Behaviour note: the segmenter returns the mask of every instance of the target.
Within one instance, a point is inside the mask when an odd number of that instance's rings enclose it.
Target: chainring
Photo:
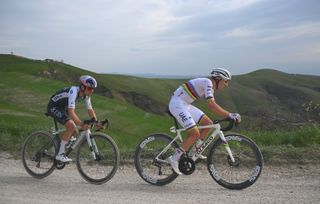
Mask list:
[[[59,161],[57,161],[55,160],[55,166],[58,170],[62,170],[65,166],[67,164]]]
[[[186,175],[190,175],[194,172],[195,168],[195,163],[191,158],[187,157],[184,155],[182,156],[181,157],[179,163],[179,168],[180,172],[181,172]]]

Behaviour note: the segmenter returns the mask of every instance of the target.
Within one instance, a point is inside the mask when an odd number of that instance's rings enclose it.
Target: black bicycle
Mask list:
[[[211,176],[217,183],[226,188],[231,189],[243,189],[248,187],[257,181],[261,173],[263,165],[263,158],[261,152],[256,144],[250,139],[244,135],[234,134],[224,135],[223,131],[231,130],[234,125],[234,120],[225,119],[223,120],[216,120],[213,125],[203,126],[197,127],[200,129],[209,128],[214,130],[195,152],[190,151],[183,155],[179,162],[179,169],[183,174],[188,175],[193,173],[199,156],[213,141],[213,144],[208,152],[207,163],[207,168]],[[185,129],[177,129],[177,126],[171,128],[170,131],[177,135],[173,138],[167,135],[159,133],[150,135],[145,138],[137,145],[135,155],[135,166],[138,173],[143,180],[154,185],[164,185],[168,184],[176,179],[178,175],[173,170],[167,160],[167,158],[175,153],[175,150],[183,140],[181,134]],[[229,121],[228,127],[221,129],[220,122]]]
[[[95,184],[102,184],[110,180],[115,174],[118,168],[120,159],[119,149],[113,139],[108,135],[96,130],[96,132],[91,132],[95,127],[96,120],[95,122],[94,119],[84,121],[85,124],[91,125],[91,129],[84,131],[78,129],[76,140],[70,140],[66,147],[66,156],[70,155],[70,153],[76,148],[76,166],[81,176],[90,183]],[[56,160],[55,157],[57,155],[60,145],[60,139],[59,134],[65,131],[65,129],[59,129],[56,120],[54,120],[54,126],[52,129],[51,133],[46,131],[37,131],[28,136],[25,140],[22,147],[22,158],[23,166],[29,174],[35,178],[40,179],[48,176],[56,169],[61,170],[69,163],[64,163]],[[109,126],[109,122],[106,118],[106,120],[99,122],[104,126]]]

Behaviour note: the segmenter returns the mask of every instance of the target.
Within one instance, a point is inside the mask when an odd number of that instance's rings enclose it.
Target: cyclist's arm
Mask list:
[[[96,122],[97,120],[96,114],[94,110],[95,109],[90,108],[92,109],[88,109],[88,114],[90,118],[95,118]]]
[[[208,102],[208,106],[211,111],[216,114],[224,118],[227,118],[228,117],[230,113],[224,109],[215,102],[214,98],[211,98],[207,100]]]
[[[82,122],[79,118],[75,112],[75,109],[73,108],[68,108],[68,113],[71,118],[75,123],[76,125],[81,126],[82,124]]]
[[[86,106],[88,114],[90,118],[94,118],[97,122],[97,117],[95,112],[93,108],[92,109],[91,101],[91,97],[89,96],[87,97],[86,98]]]

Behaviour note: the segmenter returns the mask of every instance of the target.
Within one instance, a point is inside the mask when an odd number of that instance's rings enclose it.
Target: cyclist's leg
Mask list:
[[[61,139],[65,141],[69,141],[73,134],[75,133],[76,129],[76,125],[73,120],[69,119],[65,124],[66,131],[62,134]]]
[[[65,146],[69,140],[76,130],[76,126],[74,122],[70,118],[68,114],[67,114],[65,110],[58,107],[53,107],[55,106],[48,108],[48,113],[60,123],[64,125],[65,125],[66,129],[65,133],[64,131],[61,137],[61,141],[59,151],[57,155],[56,154],[56,159],[63,162],[68,162],[72,161],[72,160],[64,155],[65,150]]]
[[[65,145],[67,144],[71,137],[74,133],[76,129],[76,126],[73,120],[70,119],[65,123],[66,131],[62,133],[61,140],[59,151],[57,156],[56,157],[57,160],[64,162],[69,162],[73,160],[64,155],[65,151]]]
[[[213,124],[212,120],[206,115],[203,115],[198,123],[199,127],[200,126],[212,125]],[[210,130],[210,128],[206,128],[208,129],[201,129],[200,132],[200,138],[203,140],[205,140],[207,137]]]
[[[177,148],[175,154],[169,157],[168,160],[172,167],[174,171],[178,174],[182,174],[179,169],[179,161],[181,156],[184,152],[190,148],[195,141],[193,134],[198,133],[198,138],[200,135],[198,128],[196,128],[196,124],[189,112],[189,106],[191,105],[181,100],[177,97],[172,97],[169,103],[169,109],[172,115],[176,118],[180,125],[186,129],[188,129],[188,135],[186,139],[182,142],[181,147],[182,148]]]
[[[208,125],[212,124],[212,123],[209,117],[204,114],[200,109],[194,106],[190,105],[189,110],[189,112],[193,119],[196,121],[197,125]],[[200,131],[197,127],[197,132],[191,133],[189,134],[194,134],[195,138],[196,144],[191,151],[196,151],[196,150],[203,142],[207,136],[210,129],[200,129]],[[207,157],[201,154],[197,156],[201,159],[206,159]]]
[[[186,138],[182,143],[181,145],[182,149],[186,151],[190,149],[190,147],[194,144],[196,140],[200,138],[200,132],[197,126],[195,126],[186,131],[188,132],[186,133],[188,133]]]
[[[200,138],[200,133],[198,128],[197,128],[194,116],[199,120],[203,112],[191,105],[185,102],[177,97],[172,97],[169,103],[169,110],[173,116],[177,119],[178,123],[187,130],[188,134],[187,138],[183,142],[181,146],[184,151],[187,151],[193,144],[196,140],[196,139]],[[200,112],[197,117],[196,113],[200,111]]]

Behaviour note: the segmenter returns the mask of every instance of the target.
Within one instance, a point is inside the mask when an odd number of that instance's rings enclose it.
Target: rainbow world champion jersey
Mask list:
[[[191,103],[196,100],[202,98],[208,99],[213,98],[213,95],[212,82],[210,79],[206,78],[195,78],[181,85],[174,93],[174,95],[180,98],[186,102]]]

